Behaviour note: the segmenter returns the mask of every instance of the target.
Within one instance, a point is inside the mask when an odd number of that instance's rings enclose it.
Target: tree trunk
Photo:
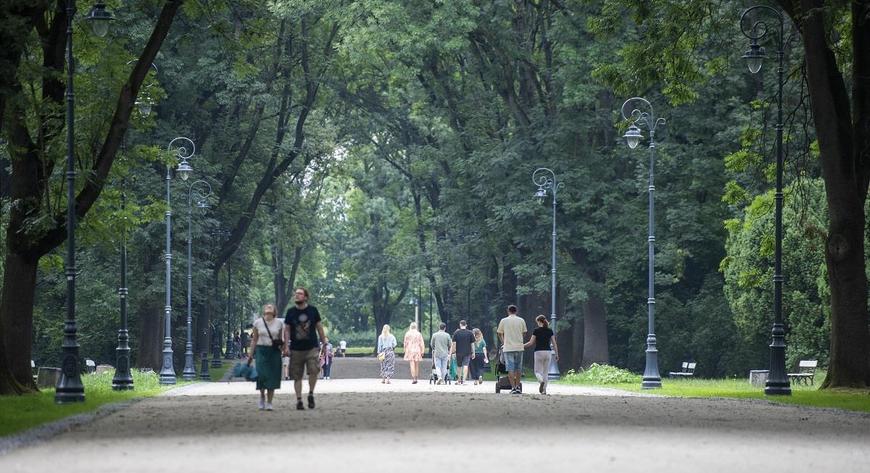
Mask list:
[[[27,257],[10,250],[6,257],[3,284],[3,296],[0,300],[0,325],[3,329],[3,344],[5,348],[4,358],[7,363],[4,367],[9,367],[8,371],[0,369],[0,389],[0,394],[18,394],[22,392],[36,391],[31,372],[30,358],[32,347],[33,319],[33,307],[36,285],[38,258]],[[10,388],[9,392],[4,388]],[[6,377],[11,375],[11,379]]]
[[[609,362],[609,351],[607,335],[606,308],[603,300],[597,296],[590,296],[583,304],[583,311],[584,315],[583,324],[583,349],[581,363],[581,367],[586,368],[593,363],[605,364]]]
[[[139,335],[138,351],[136,362],[137,366],[141,368],[150,368],[158,372],[162,365],[163,319],[164,307],[159,297],[155,293],[155,297],[145,299],[141,305],[137,308],[137,317],[139,321]]]
[[[822,175],[825,183],[829,220],[826,250],[826,264],[831,295],[831,341],[830,366],[823,387],[864,387],[870,384],[870,334],[867,302],[868,284],[865,271],[864,226],[865,222],[864,209],[870,175],[870,140],[867,135],[870,130],[870,84],[867,77],[870,72],[870,28],[866,16],[869,6],[867,1],[854,1],[851,5],[853,41],[853,90],[851,103],[843,75],[829,44],[827,12],[831,7],[821,0],[801,0],[799,9],[791,2],[781,2],[800,29],[805,51],[807,82],[821,155]]]

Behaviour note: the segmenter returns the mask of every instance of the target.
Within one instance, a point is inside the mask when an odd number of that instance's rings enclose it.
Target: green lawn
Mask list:
[[[134,390],[122,391],[112,391],[111,382],[114,372],[108,372],[97,375],[92,374],[82,375],[82,380],[85,387],[85,402],[61,405],[54,404],[54,389],[47,389],[35,394],[20,396],[0,396],[0,436],[5,436],[43,424],[77,414],[92,412],[102,405],[138,398],[154,396],[171,388],[173,386],[162,386],[156,373],[141,373],[134,371]],[[183,384],[179,378],[179,384]]]
[[[642,392],[674,397],[697,398],[718,398],[763,399],[773,402],[817,407],[836,408],[858,411],[870,412],[870,390],[819,390],[817,386],[792,385],[792,396],[766,396],[762,388],[751,386],[747,379],[662,379],[662,389],[642,390],[638,376],[638,381],[631,383],[599,383],[583,381],[570,381],[563,379],[558,382],[567,384],[594,385],[636,392]],[[820,382],[824,377],[824,373],[816,374],[816,380]]]
[[[209,367],[209,372],[211,381],[221,381],[225,373],[232,368],[237,361],[241,361],[242,360],[233,359],[231,360],[222,360],[222,364],[220,368]]]

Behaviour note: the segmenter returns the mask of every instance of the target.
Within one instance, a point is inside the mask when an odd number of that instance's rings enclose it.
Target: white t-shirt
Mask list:
[[[257,330],[258,336],[257,346],[271,346],[272,344],[269,333],[266,329],[266,325],[264,324],[264,320],[262,317],[257,319],[253,322],[253,327]],[[274,317],[268,326],[269,331],[271,331],[271,337],[275,340],[283,340],[283,336],[282,332],[283,328],[283,320]]]
[[[346,341],[342,340],[339,343],[340,349],[344,350],[344,348],[345,350],[347,345]]]
[[[527,331],[527,326],[525,320],[513,314],[512,314],[500,320],[496,333],[503,334],[504,348],[505,352],[519,352],[524,351],[523,343],[524,335]]]

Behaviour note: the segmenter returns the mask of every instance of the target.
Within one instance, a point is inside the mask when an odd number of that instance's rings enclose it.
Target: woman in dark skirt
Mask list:
[[[253,327],[250,353],[248,357],[249,362],[254,358],[258,375],[255,388],[260,391],[260,399],[258,405],[260,410],[273,410],[272,402],[275,390],[280,388],[282,363],[281,356],[283,321],[276,318],[276,307],[270,303],[263,307],[263,316],[253,322]]]

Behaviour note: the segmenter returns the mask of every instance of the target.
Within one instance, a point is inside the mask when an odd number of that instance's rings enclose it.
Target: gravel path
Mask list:
[[[65,471],[150,472],[158,471],[211,472],[233,469],[371,472],[393,472],[407,467],[416,472],[475,471],[667,472],[802,471],[870,472],[870,414],[779,405],[758,401],[678,399],[553,385],[553,396],[494,394],[492,384],[457,386],[412,385],[406,380],[395,380],[390,386],[370,380],[329,380],[318,384],[317,410],[295,411],[286,386],[277,399],[274,412],[257,411],[251,383],[201,383],[173,390],[165,396],[144,400],[79,426],[44,443],[24,447],[0,457],[0,472],[46,471],[60,467]]]

